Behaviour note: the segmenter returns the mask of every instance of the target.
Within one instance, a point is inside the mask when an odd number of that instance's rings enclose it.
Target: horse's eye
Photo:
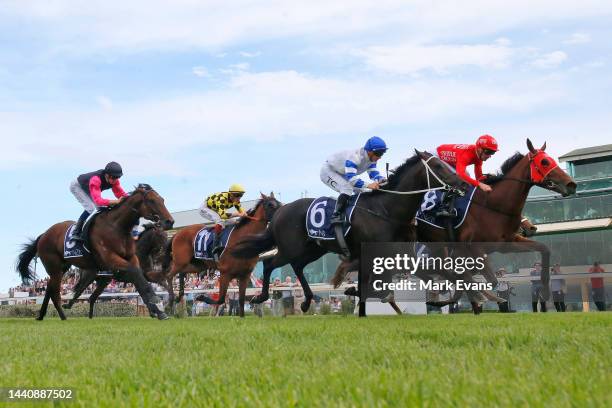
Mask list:
[[[542,159],[541,163],[542,163],[543,166],[549,166],[550,164],[550,162],[546,159]]]

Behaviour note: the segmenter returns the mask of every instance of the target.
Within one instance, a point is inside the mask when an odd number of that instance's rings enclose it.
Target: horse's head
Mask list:
[[[278,201],[275,197],[272,191],[269,196],[264,195],[266,194],[261,193],[261,201],[262,199],[261,205],[263,206],[264,216],[266,222],[270,222],[276,210],[282,206],[282,203]]]
[[[575,194],[577,185],[574,181],[565,171],[561,170],[554,159],[545,153],[546,143],[538,150],[534,148],[530,140],[527,138],[527,145],[529,152],[527,156],[529,160],[530,172],[530,180],[535,184],[546,189],[557,192],[563,196]]]
[[[432,183],[430,187],[438,187],[442,184],[436,179],[436,176],[444,183],[450,187],[464,192],[469,189],[469,184],[462,179],[437,157],[426,151],[422,152],[415,149],[416,153],[424,163],[426,163],[434,174],[428,177]]]
[[[163,229],[166,230],[172,228],[174,220],[164,203],[164,199],[154,190],[147,184],[139,184],[131,195],[142,195],[142,201],[137,210],[140,216],[148,220],[159,222]]]
[[[537,231],[537,227],[536,226],[532,224],[528,218],[523,218],[520,225],[519,230],[521,235],[525,237],[529,237],[533,236],[536,232]]]

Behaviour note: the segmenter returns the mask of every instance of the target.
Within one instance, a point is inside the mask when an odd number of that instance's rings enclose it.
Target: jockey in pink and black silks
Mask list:
[[[97,208],[110,206],[119,203],[120,199],[128,195],[122,188],[119,179],[123,174],[121,166],[115,162],[109,162],[104,168],[93,172],[82,174],[70,184],[70,190],[84,208],[84,211],[79,218],[74,230],[73,236],[73,240],[84,240],[81,236],[81,232],[85,221]],[[101,192],[112,188],[114,195],[117,199],[110,200],[102,197]]]

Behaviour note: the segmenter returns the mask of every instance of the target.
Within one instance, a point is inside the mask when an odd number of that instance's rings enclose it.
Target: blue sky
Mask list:
[[[472,143],[482,132],[495,135],[502,151],[484,166],[491,171],[516,150],[525,151],[525,137],[530,137],[537,146],[547,140],[550,154],[557,156],[575,148],[610,143],[612,3],[608,1],[368,1],[337,2],[323,1],[184,1],[166,2],[137,0],[128,2],[88,1],[86,7],[71,1],[3,1],[0,10],[0,173],[6,194],[0,205],[5,222],[0,242],[0,293],[19,282],[12,268],[20,244],[58,221],[77,217],[81,209],[67,188],[76,175],[99,168],[112,159],[125,167],[124,185],[150,182],[165,198],[170,211],[196,208],[203,197],[238,181],[247,187],[247,198],[273,190],[286,202],[298,198],[304,190],[311,196],[331,193],[319,180],[319,166],[334,151],[358,146],[374,133],[386,139],[391,149],[385,160],[396,166],[416,148],[427,148],[443,143]]]

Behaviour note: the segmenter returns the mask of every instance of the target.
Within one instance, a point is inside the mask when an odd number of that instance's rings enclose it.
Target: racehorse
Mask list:
[[[135,250],[135,245],[130,233],[141,217],[160,223],[166,229],[172,228],[174,221],[164,204],[163,198],[147,184],[141,184],[118,204],[109,209],[98,214],[93,220],[90,228],[89,240],[91,253],[75,258],[63,258],[64,238],[68,229],[74,222],[66,221],[54,225],[37,238],[24,246],[23,252],[19,255],[16,269],[25,285],[35,278],[35,272],[28,267],[32,259],[38,254],[50,278],[46,289],[44,299],[37,320],[42,320],[46,314],[49,299],[51,299],[61,319],[65,320],[66,318],[61,306],[60,286],[63,273],[72,265],[84,270],[103,270],[118,271],[123,280],[133,282],[151,315],[157,316],[160,320],[168,318],[156,305],[159,300],[143,276]]]
[[[501,167],[501,173],[490,178],[484,182],[492,186],[493,191],[487,194],[477,189],[472,199],[472,203],[461,226],[456,230],[455,234],[458,242],[486,243],[486,252],[540,252],[542,259],[542,268],[541,279],[544,289],[545,300],[549,297],[549,276],[550,250],[544,245],[516,233],[522,221],[522,211],[530,189],[535,185],[558,193],[565,197],[576,192],[576,184],[570,176],[558,167],[554,159],[545,152],[546,143],[539,149],[535,149],[528,138],[526,142],[529,152],[525,155],[517,153],[505,161]],[[445,242],[449,239],[446,230],[434,227],[424,222],[418,222],[416,227],[418,242]],[[486,261],[485,267],[481,272],[488,282],[497,284],[497,279]],[[464,254],[473,258],[485,256],[485,250],[474,244],[470,254]]]
[[[209,304],[224,304],[229,282],[236,277],[239,283],[239,300],[240,308],[239,313],[240,317],[244,317],[244,305],[246,289],[250,275],[259,258],[259,253],[245,259],[235,257],[230,253],[236,243],[244,237],[262,232],[272,218],[274,213],[282,206],[272,192],[269,197],[261,193],[261,198],[251,210],[235,225],[224,251],[218,261],[194,259],[194,240],[198,232],[205,227],[205,224],[191,225],[180,230],[173,238],[166,255],[171,261],[171,266],[167,274],[167,279],[172,279],[178,273],[199,273],[203,268],[220,270],[219,300],[214,300],[206,296],[202,299]],[[184,286],[182,283],[178,300],[182,298]]]
[[[155,263],[161,265],[162,259],[167,242],[167,233],[156,223],[149,223],[144,225],[145,230],[140,233],[136,242],[136,255],[138,259],[145,278],[152,283],[156,283],[164,287],[168,291],[170,298],[174,297],[172,281],[167,281],[163,274],[155,273],[154,268]],[[97,300],[114,277],[106,276],[98,276],[96,270],[82,270],[79,279],[73,290],[73,297],[68,303],[63,305],[63,309],[70,309],[80,296],[85,289],[95,280],[97,286],[90,296],[88,300],[90,306],[89,313],[89,318],[93,318],[94,307]],[[121,280],[119,275],[117,280]]]
[[[414,217],[426,191],[435,188],[456,188],[465,190],[468,185],[436,157],[426,152],[416,151],[416,154],[396,169],[390,177],[384,189],[361,195],[354,212],[351,230],[346,240],[350,253],[350,260],[357,261],[360,257],[362,242],[386,242],[402,240],[406,222]],[[264,268],[262,293],[252,299],[252,303],[261,303],[269,298],[269,286],[271,273],[274,269],[287,264],[291,265],[304,291],[305,299],[300,306],[303,312],[307,311],[313,298],[313,294],[303,273],[303,268],[328,252],[343,253],[336,240],[321,241],[309,237],[305,225],[305,219],[308,208],[314,200],[310,198],[303,198],[283,206],[276,212],[267,230],[257,236],[247,236],[236,245],[233,254],[238,257],[251,258],[276,246],[278,250],[276,255],[263,261]],[[359,316],[365,316],[365,288],[369,281],[369,276],[363,276],[360,269],[357,289],[360,291]]]

